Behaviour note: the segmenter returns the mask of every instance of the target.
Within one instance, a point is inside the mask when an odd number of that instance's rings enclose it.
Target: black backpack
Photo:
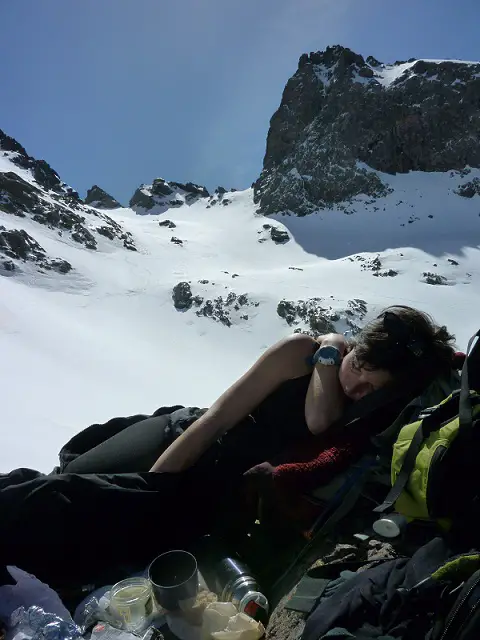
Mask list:
[[[340,566],[335,574],[335,565],[327,565],[312,569],[304,580],[318,582],[318,593],[322,594],[313,605],[301,640],[322,640],[330,637],[340,639],[354,638],[359,639],[402,638],[410,640],[477,640],[480,636],[480,553],[476,551],[454,555],[443,538],[435,538],[418,550],[412,558],[401,558],[385,561],[375,567],[353,573],[340,571]]]

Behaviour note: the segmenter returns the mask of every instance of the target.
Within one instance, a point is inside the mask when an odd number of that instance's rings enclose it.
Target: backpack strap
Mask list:
[[[467,355],[462,369],[461,378],[461,385],[459,405],[459,427],[462,429],[468,428],[472,426],[472,408],[469,383],[469,367],[472,360],[471,356],[480,342],[480,330],[469,339],[466,353]],[[472,349],[473,343],[477,339],[479,339],[473,351]]]
[[[376,513],[382,513],[392,508],[405,488],[416,463],[416,459],[424,441],[431,431],[434,424],[440,424],[443,420],[443,415],[451,410],[448,404],[443,404],[438,409],[428,413],[423,419],[420,415],[420,422],[406,454],[400,471],[391,489],[383,503],[372,510]],[[472,412],[472,408],[468,378],[469,355],[474,341],[480,337],[480,329],[469,341],[467,349],[467,357],[462,368],[461,379],[461,386],[459,398],[459,428],[463,429],[471,427],[473,423]]]
[[[392,488],[383,503],[375,508],[373,512],[378,513],[382,513],[392,508],[400,496],[408,482],[410,476],[415,465],[416,459],[424,440],[423,420],[421,420],[406,454],[400,471]]]

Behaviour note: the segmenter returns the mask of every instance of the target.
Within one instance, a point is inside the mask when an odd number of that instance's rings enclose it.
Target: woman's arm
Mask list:
[[[307,394],[305,406],[305,417],[308,428],[315,435],[323,432],[342,416],[345,403],[345,397],[339,381],[337,366],[317,364],[313,372]],[[346,348],[346,342],[343,336],[339,334],[329,334],[318,339],[319,345],[331,345],[338,348],[343,358]]]
[[[205,414],[201,417],[167,448],[152,467],[152,472],[178,472],[188,468],[195,463],[206,450],[222,435],[239,422],[264,400],[273,390],[286,380],[302,376],[310,372],[312,368],[308,363],[308,359],[313,353],[316,342],[306,334],[295,334],[280,341],[266,351],[245,374],[226,391],[220,397]]]

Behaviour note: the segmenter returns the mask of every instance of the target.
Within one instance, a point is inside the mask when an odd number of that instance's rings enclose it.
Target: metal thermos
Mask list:
[[[252,576],[249,567],[244,563],[238,559],[227,557],[221,560],[215,565],[214,576],[214,589],[219,597],[220,601],[233,603],[239,612],[243,612],[266,625],[268,621],[269,605],[267,598],[261,591],[256,579]]]

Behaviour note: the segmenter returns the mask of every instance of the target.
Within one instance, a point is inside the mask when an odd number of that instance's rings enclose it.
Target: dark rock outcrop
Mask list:
[[[189,310],[192,306],[193,302],[192,298],[193,298],[190,284],[187,282],[180,282],[173,288],[172,295],[173,302],[176,309],[182,311]]]
[[[93,185],[87,192],[87,194],[84,203],[100,209],[112,209],[119,208],[122,206],[119,202],[106,192],[97,185]]]
[[[323,301],[319,298],[315,298],[305,301],[301,300],[296,303],[285,300],[280,301],[277,307],[277,314],[287,322],[291,326],[298,324],[300,320],[307,324],[310,331],[316,336],[328,333],[336,333],[334,322],[334,320],[339,320],[339,316],[335,313],[331,314],[328,310],[322,307],[320,303]]]
[[[13,165],[30,171],[32,183],[13,171],[0,172],[0,211],[22,218],[28,217],[35,222],[58,231],[60,235],[70,234],[71,239],[89,249],[94,250],[98,247],[95,232],[112,241],[119,240],[126,249],[136,251],[133,236],[106,214],[86,206],[81,200],[76,191],[61,181],[58,176],[45,161],[32,158],[18,142],[0,131],[0,151]],[[104,207],[117,202],[97,187],[93,187],[88,193],[92,196],[101,192],[106,196]],[[93,220],[98,225],[92,224]]]
[[[86,228],[80,225],[76,229],[71,235],[72,239],[79,244],[83,244],[86,248],[94,250],[97,248],[97,242],[95,238],[91,232]]]
[[[272,241],[278,244],[284,244],[290,240],[290,237],[287,231],[284,230],[267,223],[262,225],[263,229],[267,231]],[[265,233],[260,230],[257,233],[261,235],[258,242],[262,243],[266,241]]]
[[[331,306],[327,306],[327,301],[321,298],[311,298],[306,300],[290,301],[283,299],[277,304],[277,314],[286,321],[289,326],[296,326],[294,333],[306,333],[315,338],[326,333],[337,332],[335,323],[343,319],[354,333],[358,332],[367,311],[366,301],[358,299],[348,301],[347,306],[340,310],[334,310]]]
[[[448,281],[446,277],[432,272],[423,272],[423,281],[428,284],[433,285],[449,285]]]
[[[7,230],[4,226],[0,226],[0,253],[12,260],[2,261],[1,265],[5,271],[11,272],[16,270],[18,262],[31,262],[35,264],[39,270],[52,270],[62,274],[65,274],[72,270],[72,265],[68,261],[58,258],[49,258],[46,253],[45,249],[26,232],[22,229]]]
[[[25,211],[33,211],[40,205],[41,190],[26,181],[14,172],[4,172],[0,174],[0,209],[19,217],[26,217]]]
[[[155,204],[155,200],[146,190],[145,185],[141,185],[135,192],[129,202],[129,206],[136,211],[139,208],[143,209],[148,210],[152,209]]]
[[[231,327],[235,319],[243,321],[249,320],[249,316],[246,310],[250,307],[258,307],[260,303],[251,301],[246,293],[238,295],[231,290],[226,297],[218,296],[212,300],[210,299],[205,300],[199,296],[197,306],[201,307],[195,312],[199,316],[206,316],[228,327]]]
[[[46,191],[53,190],[59,193],[70,196],[76,200],[81,201],[78,193],[60,180],[59,176],[50,166],[45,160],[37,160],[28,154],[23,146],[0,129],[0,149],[5,152],[9,152],[9,158],[12,163],[23,169],[27,169],[31,170],[34,178]]]
[[[262,173],[254,185],[254,198],[262,213],[291,212],[301,215],[323,208],[341,204],[360,194],[375,198],[388,194],[388,189],[373,170],[394,174],[413,170],[432,171],[460,170],[467,166],[480,167],[480,118],[478,111],[480,96],[480,65],[447,61],[433,62],[422,60],[387,66],[370,57],[365,61],[363,57],[343,47],[333,46],[325,51],[301,55],[297,72],[286,84],[280,107],[271,119]]]
[[[151,191],[152,195],[157,196],[168,196],[174,193],[174,189],[170,187],[166,181],[162,177],[154,180],[151,187]]]
[[[249,320],[249,316],[247,312],[249,307],[255,308],[259,306],[259,302],[255,302],[249,299],[248,294],[244,293],[239,295],[232,291],[229,292],[226,297],[220,296],[210,299],[203,295],[193,295],[189,282],[180,282],[173,288],[172,297],[175,308],[180,311],[186,311],[195,306],[195,315],[207,317],[230,328],[235,321],[245,321]],[[207,280],[203,279],[198,281],[201,284],[208,284],[215,285]]]
[[[457,190],[457,194],[463,197],[468,198],[472,198],[476,195],[480,195],[480,178],[474,178],[474,179],[459,186]]]
[[[277,244],[284,244],[290,240],[289,234],[284,230],[274,226],[273,225],[270,231],[271,239]]]
[[[187,182],[186,184],[178,183],[172,183],[175,185],[185,190],[186,192],[195,196],[204,198],[204,197],[208,198],[210,194],[205,187],[191,182]]]
[[[177,225],[172,221],[167,219],[160,222],[159,221],[159,226],[162,227],[166,227],[170,229],[176,228]]]
[[[186,205],[191,205],[200,198],[209,198],[209,193],[205,187],[195,184],[191,182],[183,183],[171,181],[167,181],[161,178],[156,178],[151,185],[142,185],[136,190],[129,203],[130,207],[139,213],[148,212],[155,208],[152,213],[162,213],[166,211],[170,208],[176,208]]]

